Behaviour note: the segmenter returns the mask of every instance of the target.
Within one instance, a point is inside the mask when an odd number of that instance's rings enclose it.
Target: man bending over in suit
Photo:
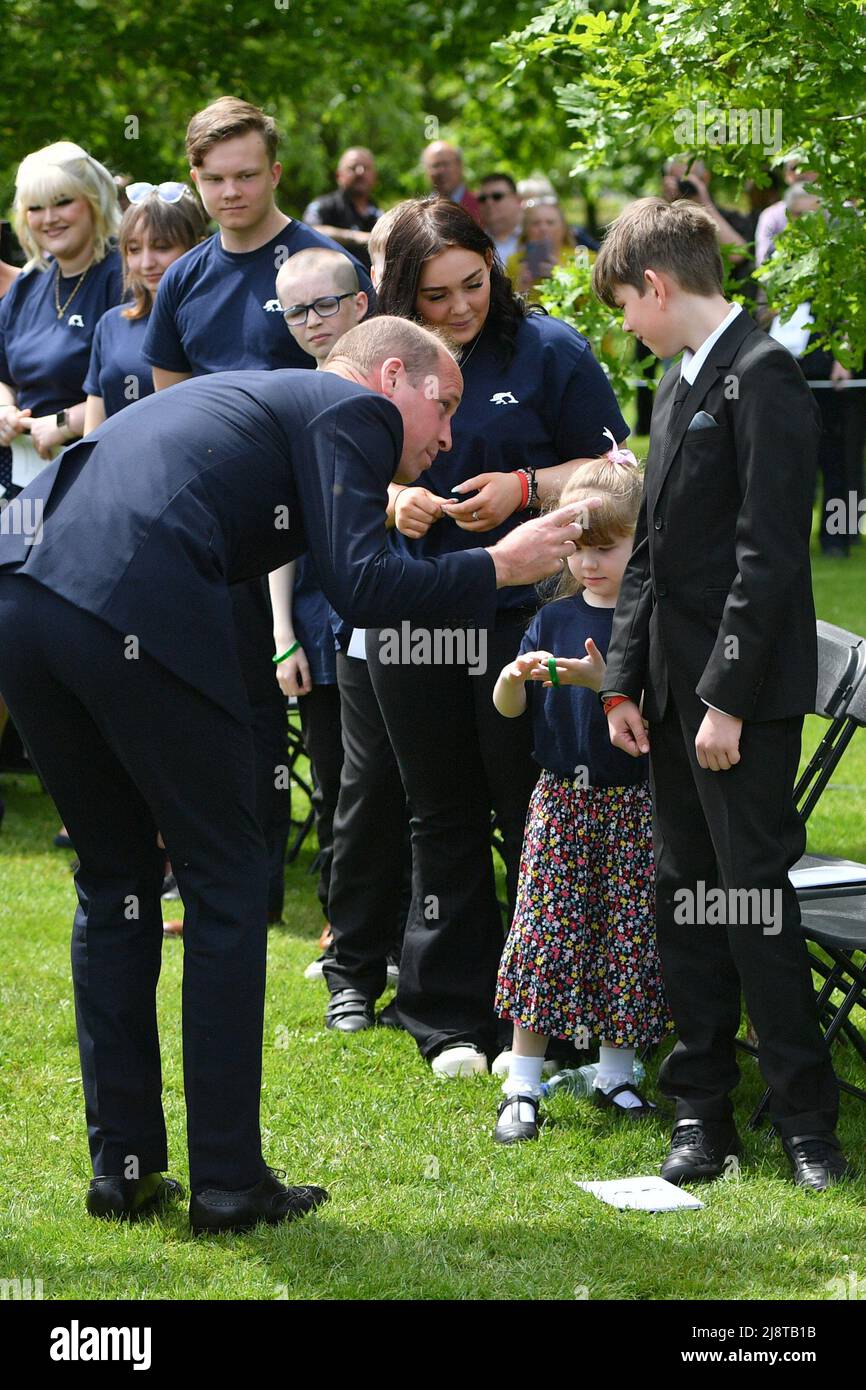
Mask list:
[[[661,1175],[675,1183],[718,1177],[739,1147],[730,1095],[739,1078],[735,1049],[741,992],[758,1035],[760,1068],[772,1093],[770,1113],[799,1184],[821,1190],[848,1173],[835,1136],[839,1091],[818,1022],[797,900],[787,873],[805,848],[805,829],[792,801],[804,715],[815,709],[817,648],[808,545],[820,423],[811,394],[796,362],[724,296],[715,224],[694,202],[645,198],[633,204],[613,223],[594,267],[594,291],[609,306],[623,308],[623,325],[661,358],[684,355],[664,376],[655,399],[641,518],[616,609],[603,694],[612,743],[634,755],[651,751],[658,937],[666,984],[679,1039],[662,1068],[659,1087],[676,1102],[675,1128]]]
[[[337,342],[324,370],[235,371],[203,375],[135,403],[58,456],[20,495],[20,514],[40,517],[38,532],[6,525],[0,534],[0,689],[69,830],[79,858],[72,956],[77,1025],[93,1171],[87,1205],[94,1216],[136,1217],[180,1194],[160,1176],[167,1162],[156,1007],[161,945],[162,834],[184,899],[183,1051],[193,1231],[243,1230],[260,1220],[275,1224],[315,1208],[328,1195],[320,1188],[283,1186],[262,1159],[259,1114],[267,925],[268,858],[256,810],[251,713],[233,633],[229,585],[270,573],[309,548],[326,598],[351,624],[379,626],[403,620],[490,627],[498,586],[532,583],[568,559],[581,533],[573,506],[521,526],[490,549],[475,548],[432,561],[408,559],[388,550],[384,525],[390,481],[414,481],[451,442],[450,421],[463,393],[460,367],[438,337],[402,319],[382,317],[354,328]]]

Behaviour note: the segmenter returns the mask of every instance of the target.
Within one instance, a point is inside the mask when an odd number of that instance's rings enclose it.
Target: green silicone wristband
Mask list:
[[[272,662],[275,664],[279,664],[295,653],[294,652],[301,647],[300,642],[296,640],[286,652],[279,656],[272,657]]]
[[[551,685],[555,688],[560,688],[560,681],[556,669],[556,657],[550,657],[547,662],[548,669]]]

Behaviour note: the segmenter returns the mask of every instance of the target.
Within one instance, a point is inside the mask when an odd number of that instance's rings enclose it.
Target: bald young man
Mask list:
[[[238,1231],[304,1214],[327,1198],[322,1188],[284,1186],[264,1161],[259,1120],[266,944],[267,855],[255,808],[254,761],[248,702],[233,638],[228,585],[270,572],[309,548],[328,601],[352,623],[379,626],[396,621],[490,626],[498,586],[530,583],[556,570],[581,536],[574,506],[522,525],[493,547],[460,552],[435,561],[399,557],[385,546],[387,483],[415,480],[451,442],[450,420],[462,397],[458,364],[434,335],[404,320],[383,317],[358,326],[342,339],[323,371],[230,371],[196,378],[133,404],[63,452],[7,508],[0,534],[0,690],[70,833],[80,860],[72,948],[75,1003],[93,1177],[87,1207],[97,1216],[136,1217],[179,1194],[161,1175],[167,1164],[156,1009],[162,935],[160,903],[164,838],[184,900],[183,1049],[193,1231]]]

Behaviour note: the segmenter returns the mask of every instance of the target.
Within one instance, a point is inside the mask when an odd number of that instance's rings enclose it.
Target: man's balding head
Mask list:
[[[444,141],[439,140],[428,145],[423,152],[422,161],[425,172],[432,187],[440,196],[450,197],[463,181],[463,165],[462,154],[459,148]]]

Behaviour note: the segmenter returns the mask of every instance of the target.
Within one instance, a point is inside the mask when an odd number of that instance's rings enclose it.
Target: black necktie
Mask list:
[[[664,453],[667,454],[672,436],[682,405],[690,391],[692,384],[681,375],[679,379],[668,417]]]

